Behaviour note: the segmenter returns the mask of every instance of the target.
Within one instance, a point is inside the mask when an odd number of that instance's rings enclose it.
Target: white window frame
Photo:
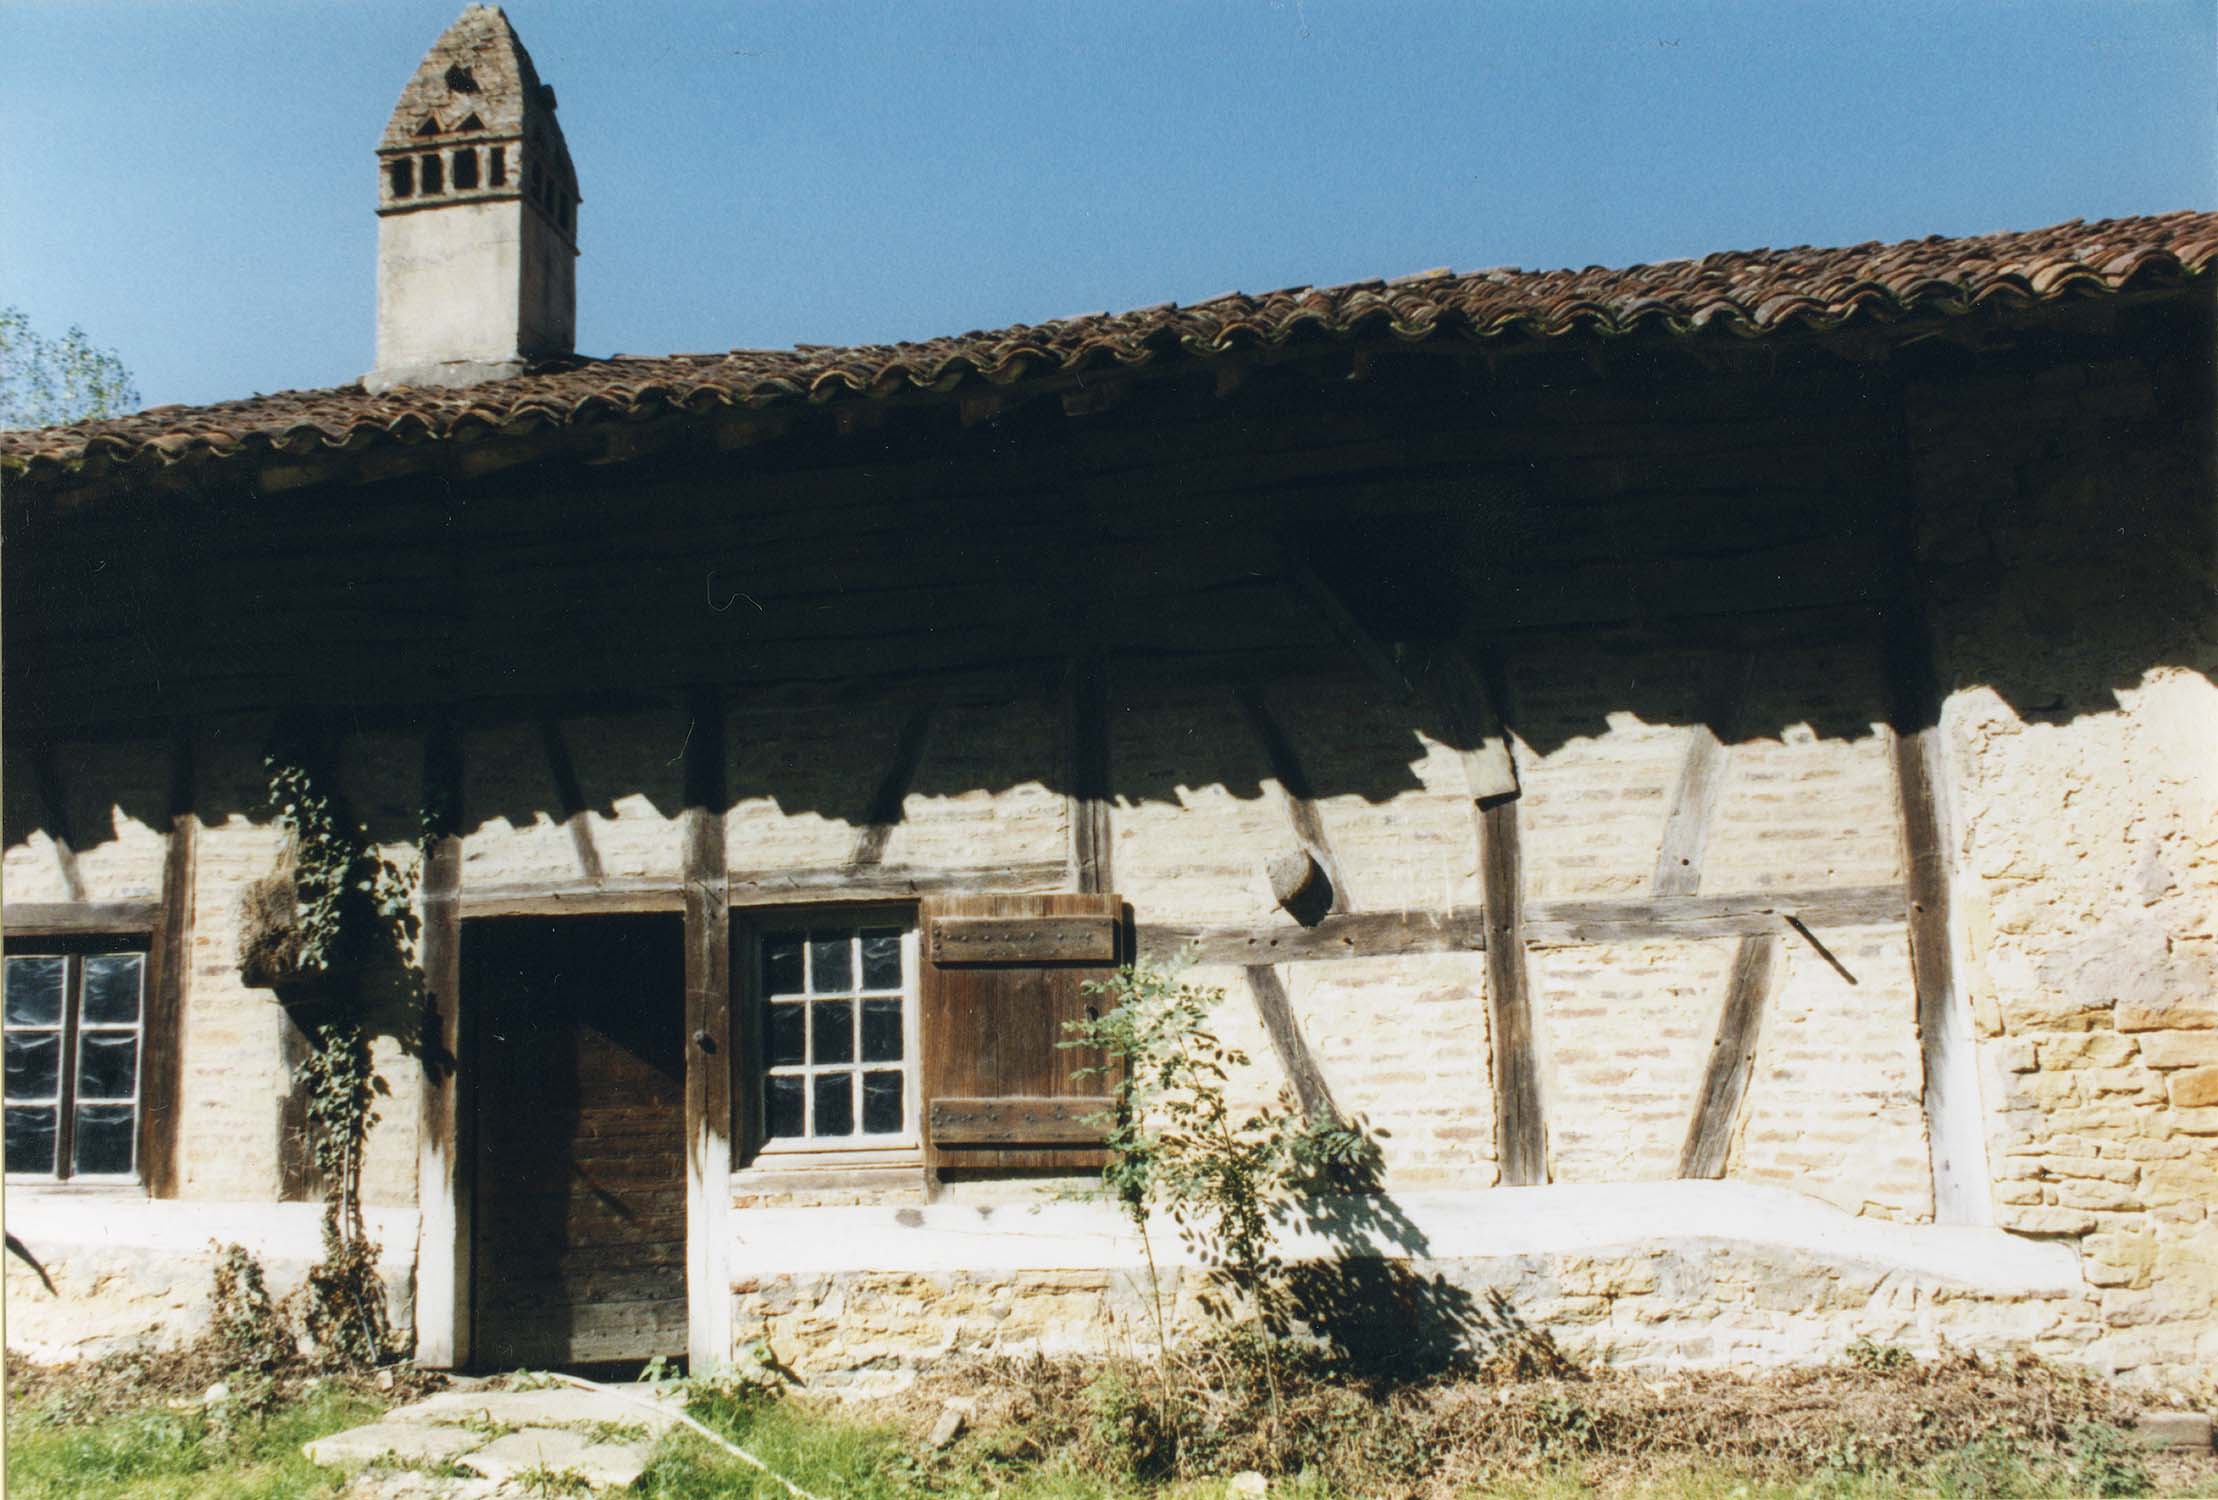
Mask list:
[[[914,1167],[923,1164],[921,1083],[920,970],[921,948],[917,911],[914,906],[796,905],[735,912],[735,958],[741,966],[740,983],[734,984],[735,1002],[745,1007],[744,1033],[751,1041],[746,1055],[751,1074],[736,1092],[748,1114],[739,1133],[749,1158],[746,1170],[787,1172],[819,1168]],[[762,942],[771,933],[838,928],[895,927],[901,929],[903,1028],[903,1128],[901,1133],[818,1138],[769,1136],[766,1129],[768,1064],[765,1021],[769,1002],[762,985]]]

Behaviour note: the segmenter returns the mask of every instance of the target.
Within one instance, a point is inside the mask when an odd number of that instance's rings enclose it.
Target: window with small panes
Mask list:
[[[142,1073],[144,1068],[147,964],[143,949],[36,953],[12,952],[5,957],[5,1167],[10,1179],[128,1183],[138,1179]]]
[[[767,1149],[894,1146],[917,1139],[915,996],[916,944],[913,924],[865,914],[848,920],[830,916],[764,927],[753,940],[753,985],[761,1062],[756,1092],[758,1138]]]

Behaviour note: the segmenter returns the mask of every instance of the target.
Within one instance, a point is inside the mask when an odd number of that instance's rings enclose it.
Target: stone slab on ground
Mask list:
[[[682,1404],[677,1397],[646,1387],[617,1387],[627,1400],[599,1391],[567,1387],[527,1391],[443,1391],[386,1414],[386,1422],[463,1424],[489,1422],[508,1427],[556,1427],[581,1423],[622,1423],[659,1433],[674,1425]]]
[[[2154,1449],[2210,1454],[2213,1448],[2213,1418],[2206,1413],[2175,1411],[2151,1411],[2142,1413],[2136,1424],[2136,1435],[2144,1446]]]
[[[511,1481],[539,1473],[574,1477],[595,1489],[630,1487],[646,1466],[646,1444],[593,1442],[585,1433],[559,1428],[528,1428],[497,1439],[456,1462],[494,1481]]]
[[[478,1448],[486,1441],[483,1435],[462,1428],[386,1420],[344,1431],[304,1444],[304,1453],[314,1463],[327,1466],[369,1464],[382,1459],[404,1463],[434,1464],[447,1461]]]
[[[312,1461],[330,1466],[365,1467],[342,1491],[347,1500],[516,1500],[541,1493],[540,1474],[572,1477],[598,1493],[630,1488],[644,1471],[657,1435],[676,1424],[682,1398],[652,1387],[576,1388],[506,1391],[479,1386],[444,1391],[386,1413],[377,1422],[310,1442],[303,1448]],[[427,1472],[432,1465],[451,1465],[471,1475]],[[633,1435],[609,1440],[620,1429]]]

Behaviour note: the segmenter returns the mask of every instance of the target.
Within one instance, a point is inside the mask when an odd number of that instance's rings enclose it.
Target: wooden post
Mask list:
[[[1287,815],[1295,841],[1315,859],[1331,888],[1331,902],[1324,914],[1343,914],[1357,910],[1314,800],[1310,784],[1287,735],[1271,714],[1261,688],[1245,684],[1237,690],[1238,701],[1281,786]]]
[[[902,822],[905,800],[927,751],[939,703],[939,693],[928,693],[912,710],[898,733],[893,760],[872,799],[865,826],[860,830],[848,863],[859,868],[881,866],[893,829]]]
[[[426,1006],[420,1043],[422,1071],[418,1139],[418,1235],[416,1297],[416,1362],[428,1368],[463,1368],[472,1357],[471,1228],[472,1194],[470,1144],[459,1069],[464,1037],[460,984],[461,788],[462,758],[459,736],[451,722],[441,718],[425,735],[424,805],[434,820],[421,878],[419,952]]]
[[[1247,965],[1245,977],[1274,1050],[1303,1111],[1313,1122],[1337,1126],[1342,1122],[1327,1085],[1293,1013],[1290,1000],[1277,969],[1269,965]]]
[[[540,726],[542,742],[566,827],[570,833],[581,877],[596,882],[602,878],[603,868],[592,834],[588,810],[560,719],[551,716],[542,720]]]
[[[1953,969],[1944,765],[1940,732],[1941,695],[1934,676],[1930,636],[1921,606],[1908,599],[1887,613],[1885,625],[1900,833],[1907,878],[1907,923],[1924,1071],[1923,1091],[1937,1224],[1986,1225],[1993,1217],[1975,1049],[1967,1006],[1956,991]]]
[[[145,1028],[140,1155],[143,1180],[150,1198],[176,1197],[179,1183],[176,1151],[183,1072],[183,1023],[192,945],[192,914],[195,889],[197,824],[192,739],[188,725],[179,725],[172,737],[169,816],[158,916],[151,937],[149,963],[152,974]]]
[[[734,1065],[730,959],[730,893],[725,837],[724,705],[720,694],[699,690],[690,696],[692,720],[684,751],[686,805],[681,820],[683,842],[686,1058],[685,1099],[688,1338],[689,1366],[697,1375],[723,1367],[731,1356],[732,1312],[727,1243],[731,1182]]]
[[[1097,652],[1072,659],[1067,672],[1067,725],[1070,789],[1066,796],[1072,887],[1079,893],[1105,894],[1113,890],[1108,703],[1108,675],[1106,663]]]
[[[1679,1166],[1680,1178],[1722,1178],[1732,1136],[1741,1110],[1760,1033],[1762,1014],[1776,972],[1779,938],[1774,934],[1745,935],[1737,946],[1701,1092],[1695,1102]]]
[[[1475,778],[1472,786],[1479,847],[1489,999],[1492,1025],[1491,1075],[1495,1104],[1498,1165],[1504,1186],[1537,1185],[1547,1182],[1546,1135],[1528,981],[1521,851],[1520,797],[1516,792],[1488,795]],[[1465,664],[1464,673],[1482,684],[1495,711],[1508,713],[1507,678],[1497,662],[1489,662],[1483,674]],[[1466,759],[1466,770],[1498,777],[1499,767]],[[1517,785],[1513,759],[1507,780]],[[1505,728],[1500,738],[1506,754],[1509,739]]]
[[[1658,897],[1696,894],[1701,888],[1703,853],[1728,776],[1731,752],[1723,737],[1731,737],[1754,657],[1745,655],[1728,662],[1698,708],[1667,816],[1652,883],[1652,893]]]

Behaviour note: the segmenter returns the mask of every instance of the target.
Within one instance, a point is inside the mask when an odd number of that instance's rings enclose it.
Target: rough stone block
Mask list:
[[[2152,1006],[2121,1003],[2116,1010],[2116,1028],[2121,1032],[2142,1032],[2164,1030],[2218,1030],[2218,1002],[2206,1000],[2184,1000],[2174,1005]]]
[[[2151,1069],[2168,1070],[2205,1066],[2218,1066],[2218,1029],[2208,1030],[2176,1030],[2144,1033],[2140,1038],[2141,1061]]]
[[[2135,1434],[2144,1446],[2153,1449],[2209,1453],[2213,1446],[2213,1422],[2211,1416],[2205,1413],[2172,1411],[2143,1412],[2136,1423]]]
[[[2185,1109],[2218,1106],[2218,1066],[2205,1066],[2172,1073],[2168,1078],[2168,1090],[2174,1108]]]
[[[2021,1234],[2051,1236],[2068,1236],[2083,1235],[2095,1230],[2096,1221],[2092,1213],[2061,1207],[2028,1206],[2007,1208],[1998,1216],[2001,1227]]]
[[[438,1463],[453,1460],[485,1444],[484,1435],[461,1428],[387,1421],[326,1436],[303,1445],[303,1453],[314,1463],[327,1466],[361,1465],[384,1459],[407,1463]]]

